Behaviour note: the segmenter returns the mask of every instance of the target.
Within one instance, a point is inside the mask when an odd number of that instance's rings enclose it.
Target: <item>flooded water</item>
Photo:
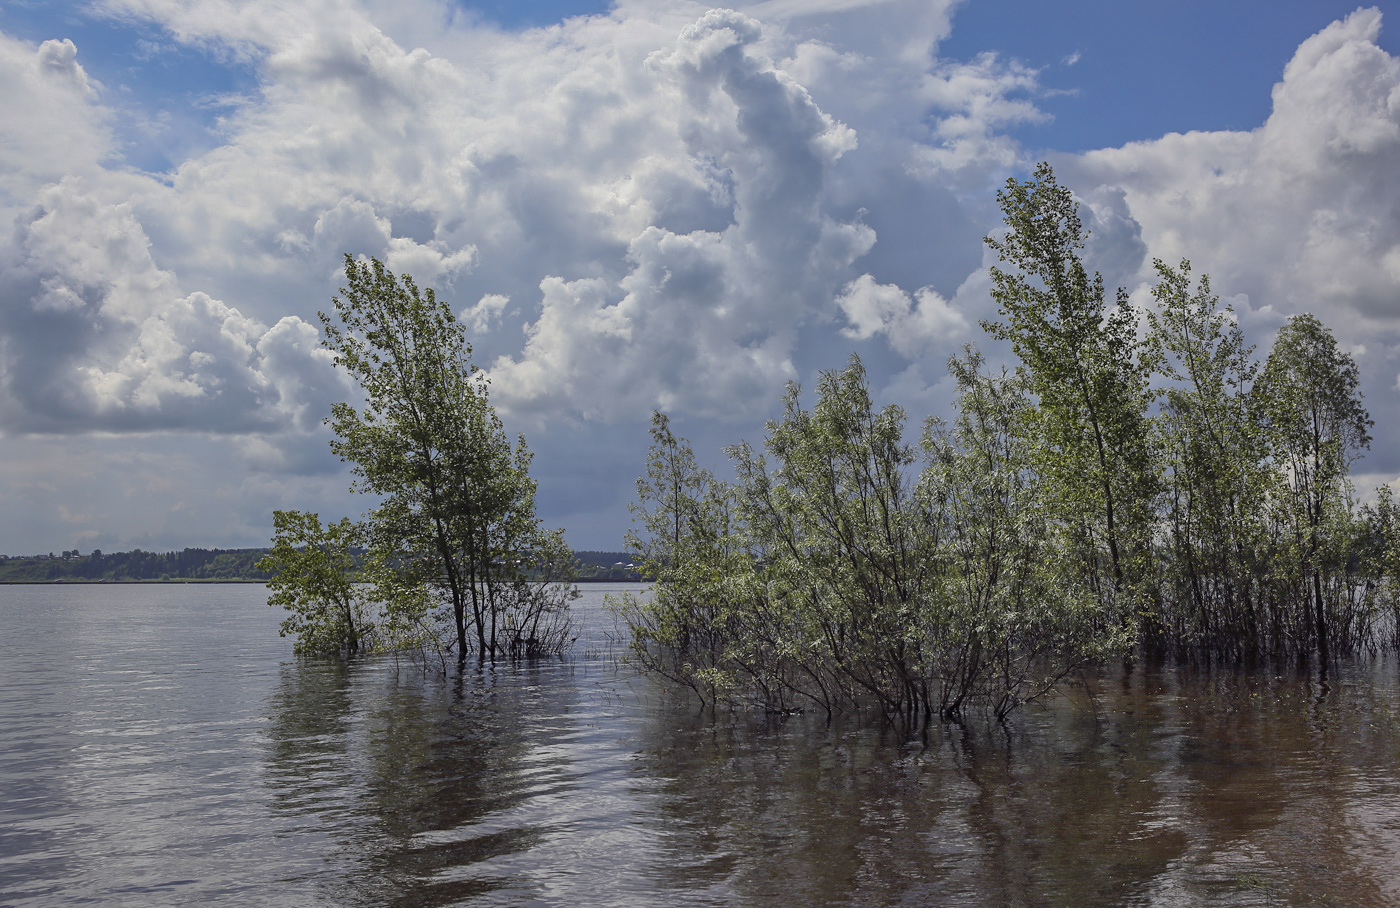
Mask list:
[[[260,586],[0,586],[0,903],[7,905],[506,905],[1391,906],[1400,904],[1400,692],[1393,664],[1353,667],[1329,686],[1296,675],[1144,669],[1095,681],[1095,698],[1080,692],[1023,712],[1008,727],[976,721],[908,739],[871,717],[716,715],[603,659],[610,621],[598,611],[604,588],[585,587],[582,655],[572,661],[478,669],[448,679],[390,659],[337,662],[293,659]]]

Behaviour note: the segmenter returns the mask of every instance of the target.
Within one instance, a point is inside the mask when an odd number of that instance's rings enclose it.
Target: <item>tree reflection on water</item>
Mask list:
[[[272,701],[266,776],[278,811],[300,817],[334,843],[319,874],[328,902],[372,904],[653,904],[1230,905],[1395,904],[1400,834],[1400,739],[1392,664],[1358,668],[1325,688],[1299,674],[1142,668],[1097,684],[1093,700],[1081,693],[1028,710],[1012,724],[936,725],[910,740],[874,715],[780,717],[706,710],[608,663],[579,661],[485,666],[451,680],[382,662],[301,662],[286,666]]]

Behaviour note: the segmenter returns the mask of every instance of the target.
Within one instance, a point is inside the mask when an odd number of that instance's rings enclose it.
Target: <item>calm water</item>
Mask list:
[[[294,660],[259,586],[0,586],[0,903],[7,905],[924,905],[993,906],[1400,905],[1400,701],[1392,665],[1358,669],[1326,688],[1305,679],[1227,672],[1206,676],[1147,670],[1099,681],[1093,702],[1081,694],[1023,712],[1011,726],[951,727],[910,742],[874,721],[702,714],[659,684],[634,679],[598,657],[479,671],[447,680],[389,660],[338,663]],[[585,652],[603,650],[609,621],[597,612],[603,589],[585,588]]]

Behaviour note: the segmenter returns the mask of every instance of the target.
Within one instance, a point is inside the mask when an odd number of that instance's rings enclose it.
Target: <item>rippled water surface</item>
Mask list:
[[[1400,905],[1400,702],[1393,665],[1353,666],[1329,686],[1292,674],[1141,669],[1022,713],[1009,727],[978,721],[908,739],[869,717],[715,715],[602,659],[611,622],[599,610],[604,588],[585,587],[581,655],[571,661],[477,669],[447,678],[389,658],[342,663],[293,659],[261,587],[253,586],[0,586],[0,905],[928,905],[989,906]]]

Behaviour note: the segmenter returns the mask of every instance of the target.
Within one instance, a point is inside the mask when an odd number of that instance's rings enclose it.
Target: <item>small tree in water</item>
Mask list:
[[[1337,611],[1356,597],[1336,595],[1345,589],[1352,547],[1348,538],[1353,510],[1349,471],[1356,458],[1369,446],[1372,422],[1361,401],[1358,368],[1352,358],[1340,349],[1330,331],[1313,315],[1295,316],[1280,329],[1257,386],[1272,452],[1285,487],[1276,500],[1274,517],[1284,551],[1281,555],[1286,587],[1280,593],[1298,603],[1293,616],[1297,635],[1306,641],[1311,636],[1323,664],[1328,663],[1333,635],[1351,630]]]
[[[1001,237],[985,239],[1007,268],[991,267],[992,290],[1002,321],[982,323],[993,337],[1009,341],[1021,364],[1017,368],[1035,405],[1027,412],[1035,441],[1033,455],[1058,530],[1066,535],[1085,577],[1125,625],[1132,624],[1149,597],[1144,593],[1152,536],[1152,506],[1158,483],[1150,447],[1148,374],[1136,338],[1136,320],[1122,290],[1109,308],[1100,274],[1090,276],[1079,255],[1087,238],[1071,191],[1057,183],[1050,165],[1042,163],[1028,182],[1009,179],[999,197],[1007,230]]]
[[[323,344],[363,390],[364,406],[336,403],[328,420],[336,435],[331,449],[352,466],[356,490],[379,499],[358,530],[368,550],[368,597],[378,603],[397,642],[426,639],[463,657],[473,649],[482,658],[557,652],[567,644],[568,601],[574,596],[572,558],[559,533],[544,532],[534,512],[535,483],[528,474],[531,456],[522,436],[513,445],[488,400],[488,382],[472,363],[464,326],[430,288],[421,292],[409,276],[396,276],[377,261],[360,262],[345,256],[346,286],[334,300],[335,318],[322,313]],[[320,574],[307,562],[283,558],[275,581],[281,600],[302,602],[318,595]],[[288,550],[304,544],[290,529],[309,526],[315,515],[301,515],[279,527],[274,549]]]
[[[355,560],[352,550],[359,528],[346,518],[323,526],[317,513],[274,511],[275,536],[272,551],[257,563],[258,569],[271,574],[269,604],[282,606],[290,613],[279,629],[283,636],[295,636],[297,654],[328,653],[355,653],[375,631],[354,583]]]

